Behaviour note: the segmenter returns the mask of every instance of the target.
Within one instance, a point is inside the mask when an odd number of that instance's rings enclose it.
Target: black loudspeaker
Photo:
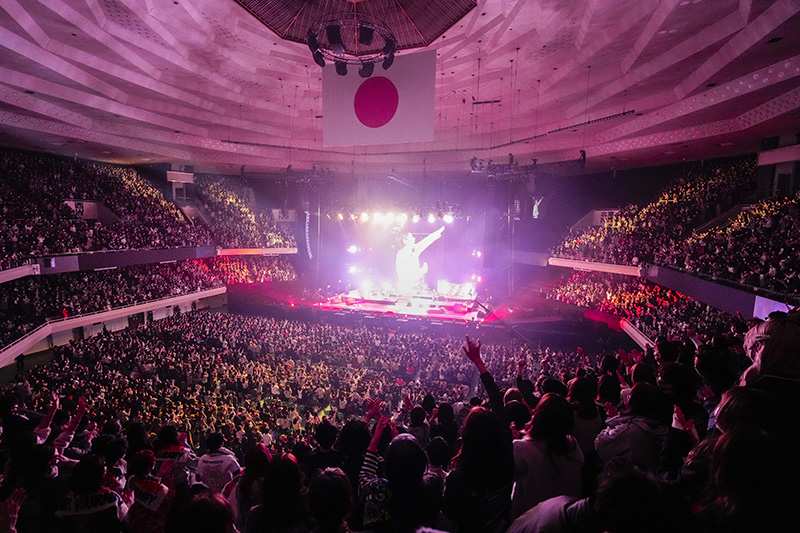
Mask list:
[[[483,268],[495,268],[497,249],[497,222],[496,217],[488,213],[485,215],[484,232],[483,259]]]

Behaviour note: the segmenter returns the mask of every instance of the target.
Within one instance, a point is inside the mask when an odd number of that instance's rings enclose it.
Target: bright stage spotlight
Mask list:
[[[368,213],[366,212],[362,212],[360,216],[360,221],[362,222],[366,222],[368,221],[370,217]]]
[[[408,218],[408,215],[405,213],[402,213],[397,216],[397,222],[402,225],[403,223],[404,225]]]
[[[451,214],[448,213],[443,216],[443,221],[448,224],[452,223],[454,220],[454,218],[452,214]]]
[[[394,223],[395,219],[396,218],[394,213],[392,212],[388,212],[386,215],[385,221],[389,223],[390,224]]]
[[[436,216],[432,213],[428,215],[427,219],[429,223],[434,223],[436,220]]]
[[[421,217],[419,214],[414,214],[412,218],[412,222],[416,223],[420,221]]]
[[[357,215],[355,213],[351,213],[350,215],[350,219],[354,221],[357,219]]]
[[[352,245],[350,245],[347,249],[348,252],[352,254],[356,253],[358,251],[358,247],[354,244]]]
[[[373,212],[372,218],[374,222],[382,222],[383,220],[383,214],[380,212],[375,212],[374,214]]]
[[[358,272],[359,270],[357,266],[353,265],[349,267],[348,268],[348,273],[350,274],[354,274]]]
[[[344,215],[342,213],[338,213],[337,216],[338,220],[342,221],[344,219]]]

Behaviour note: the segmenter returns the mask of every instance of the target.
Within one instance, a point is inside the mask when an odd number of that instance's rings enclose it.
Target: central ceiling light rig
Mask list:
[[[475,0],[369,0],[234,0],[280,38],[308,45],[316,64],[323,66],[328,62],[333,62],[339,74],[346,75],[348,65],[357,66],[360,75],[365,78],[373,74],[376,63],[380,63],[384,70],[389,69],[394,61],[396,51],[423,48],[430,45],[478,5]]]
[[[397,41],[391,30],[381,21],[369,15],[357,13],[343,13],[320,21],[308,28],[306,40],[315,63],[321,67],[325,66],[326,60],[334,63],[337,74],[344,76],[348,73],[348,65],[359,65],[358,73],[361,77],[368,78],[373,75],[376,62],[381,64],[385,71],[392,65],[397,47]]]

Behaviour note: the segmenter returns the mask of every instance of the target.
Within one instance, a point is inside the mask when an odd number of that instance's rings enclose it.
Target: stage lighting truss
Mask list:
[[[387,70],[392,65],[397,47],[397,41],[391,30],[382,21],[366,14],[355,14],[351,12],[337,15],[319,21],[309,28],[306,41],[316,64],[324,68],[326,61],[333,62],[339,75],[347,75],[347,65],[357,65],[359,76],[367,78],[373,74],[376,63],[381,63],[383,69]]]
[[[459,206],[452,204],[442,204],[434,207],[394,206],[396,207],[357,205],[341,206],[335,208],[327,208],[323,214],[327,219],[341,223],[348,221],[352,223],[367,223],[381,225],[389,227],[407,227],[421,223],[439,223],[450,224],[463,220],[468,222],[471,217],[461,211]]]

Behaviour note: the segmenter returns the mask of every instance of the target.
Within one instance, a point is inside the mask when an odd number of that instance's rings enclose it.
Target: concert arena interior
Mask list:
[[[800,274],[800,1],[789,0],[3,0],[0,17],[0,533],[348,533],[547,533],[800,532]]]

